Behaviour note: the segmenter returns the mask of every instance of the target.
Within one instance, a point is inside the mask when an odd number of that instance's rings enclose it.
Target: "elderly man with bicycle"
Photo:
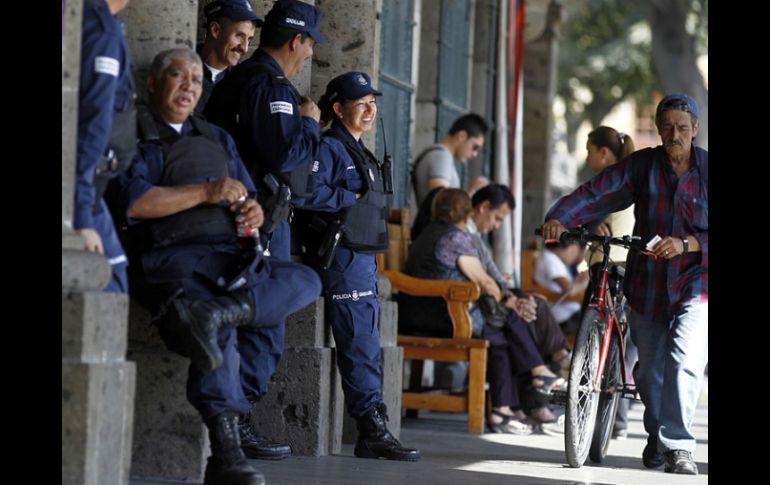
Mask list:
[[[547,213],[542,232],[545,239],[559,238],[567,229],[601,218],[634,204],[636,221],[633,233],[645,243],[661,238],[650,246],[653,258],[638,251],[629,252],[624,288],[631,307],[629,318],[632,339],[639,349],[639,361],[634,371],[634,378],[641,398],[645,405],[644,424],[649,437],[642,456],[645,467],[656,468],[665,463],[664,472],[697,475],[698,469],[692,458],[696,442],[691,429],[703,374],[708,358],[708,152],[692,145],[700,127],[698,106],[692,98],[684,94],[672,94],[661,100],[656,111],[656,125],[663,145],[638,151],[603,171],[562,199]]]

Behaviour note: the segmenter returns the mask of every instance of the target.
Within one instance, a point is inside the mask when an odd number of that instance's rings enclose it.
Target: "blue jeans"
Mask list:
[[[690,452],[694,450],[696,442],[691,430],[705,367],[708,361],[708,303],[695,299],[685,304],[677,314],[665,321],[652,321],[632,310],[629,317],[632,338],[638,349],[639,360],[634,372],[634,377],[641,399],[645,405],[644,424],[647,434],[658,437],[658,451],[685,450]]]

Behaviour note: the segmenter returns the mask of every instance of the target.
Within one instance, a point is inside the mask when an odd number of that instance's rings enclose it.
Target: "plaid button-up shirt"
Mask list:
[[[670,318],[687,302],[694,298],[708,301],[708,152],[693,146],[690,169],[678,179],[667,160],[664,148],[659,146],[637,151],[616,164],[607,168],[571,193],[558,201],[547,213],[546,220],[556,219],[564,226],[570,228],[598,219],[602,220],[611,213],[624,209],[633,203],[636,222],[632,233],[646,243],[656,235],[682,238],[688,235],[694,236],[700,244],[700,252],[692,252],[667,260],[662,258],[656,259],[634,251],[629,252],[624,288],[632,309],[648,318],[657,320]]]

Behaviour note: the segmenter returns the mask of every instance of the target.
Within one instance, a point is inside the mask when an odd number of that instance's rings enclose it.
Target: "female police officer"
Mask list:
[[[323,134],[317,160],[312,168],[313,195],[298,213],[297,230],[304,261],[314,267],[321,277],[326,305],[326,319],[331,323],[338,352],[338,363],[349,414],[356,419],[359,435],[354,451],[357,457],[412,461],[420,460],[419,450],[404,448],[386,428],[387,415],[381,394],[380,349],[378,329],[379,307],[376,294],[376,253],[385,250],[388,244],[386,223],[387,211],[384,200],[383,175],[376,159],[359,138],[374,125],[377,109],[375,97],[382,94],[372,87],[369,76],[362,72],[349,72],[332,79],[319,103],[322,126],[332,120],[331,128]]]

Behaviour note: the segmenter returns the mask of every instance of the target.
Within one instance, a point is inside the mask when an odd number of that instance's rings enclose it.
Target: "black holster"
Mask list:
[[[318,263],[321,269],[326,269],[330,266],[334,256],[334,254],[344,231],[344,225],[340,219],[336,219],[328,224],[325,231],[319,247],[317,251]]]
[[[263,224],[260,229],[260,231],[270,235],[279,224],[290,219],[291,211],[292,206],[290,202],[291,196],[291,190],[289,186],[279,182],[277,178],[271,174],[267,174],[263,179],[264,184],[266,185],[271,194],[264,199],[263,208],[265,216]]]
[[[136,110],[132,108],[128,111],[115,113],[113,117],[112,127],[107,147],[107,153],[101,157],[97,164],[94,178],[95,196],[94,211],[98,208],[100,201],[106,190],[108,183],[111,179],[129,168],[136,152],[137,142],[136,126],[137,122]]]

